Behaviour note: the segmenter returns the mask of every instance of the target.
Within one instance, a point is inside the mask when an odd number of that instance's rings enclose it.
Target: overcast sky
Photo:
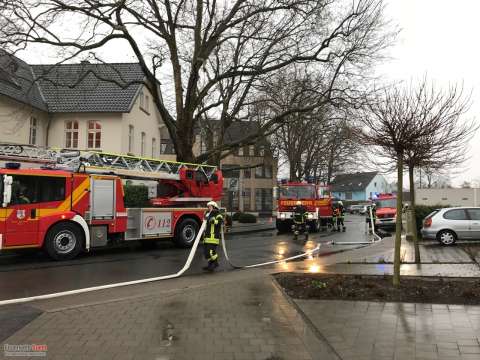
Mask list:
[[[449,83],[463,82],[465,91],[472,91],[472,106],[468,116],[480,121],[480,62],[478,57],[480,53],[480,46],[478,26],[480,11],[480,1],[475,0],[397,0],[387,0],[387,8],[390,18],[399,25],[402,30],[399,37],[398,42],[391,52],[392,59],[378,70],[387,78],[394,80],[414,80],[422,77],[425,73],[440,86],[445,86]],[[456,174],[452,174],[453,184],[458,185],[465,181],[475,180],[480,181],[480,130],[474,138],[470,145],[471,160],[465,164],[464,169],[457,170]]]
[[[473,104],[468,116],[480,122],[480,63],[478,57],[480,50],[477,25],[480,14],[480,0],[458,0],[454,2],[450,0],[385,0],[387,4],[387,12],[392,21],[402,29],[397,43],[390,53],[391,59],[378,69],[383,79],[392,81],[403,80],[409,81],[421,78],[426,74],[440,86],[446,86],[450,83],[463,82],[466,92],[473,91],[472,100]],[[453,184],[458,185],[465,181],[476,180],[480,182],[480,130],[471,143],[469,151],[471,158],[465,166],[452,174]],[[114,46],[108,50],[105,60],[122,62],[131,61],[136,61],[131,51],[125,51],[125,42],[116,42]],[[30,63],[55,62],[57,59],[43,50],[30,48],[20,56]]]

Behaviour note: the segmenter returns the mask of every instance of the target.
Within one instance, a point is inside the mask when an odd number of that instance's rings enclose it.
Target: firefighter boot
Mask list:
[[[343,230],[344,233],[346,231],[346,227],[344,225]]]
[[[208,265],[202,268],[205,271],[209,272],[213,272],[216,266],[214,265],[214,261],[208,261]]]

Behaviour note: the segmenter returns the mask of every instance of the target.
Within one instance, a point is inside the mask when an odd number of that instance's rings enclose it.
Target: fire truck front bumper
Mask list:
[[[377,228],[384,229],[390,229],[395,228],[396,224],[396,219],[394,218],[378,218],[376,221],[375,226],[376,224]]]

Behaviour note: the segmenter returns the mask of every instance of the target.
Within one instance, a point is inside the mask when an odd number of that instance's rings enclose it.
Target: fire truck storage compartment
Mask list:
[[[91,181],[91,210],[90,208],[91,219],[113,219],[115,212],[115,179],[98,179],[92,176]]]
[[[127,231],[125,235],[125,240],[132,240],[149,238],[168,237],[172,236],[172,213],[169,209],[146,208],[130,208],[126,210],[128,215],[127,227]]]
[[[91,247],[100,247],[105,246],[107,245],[108,235],[108,229],[107,225],[101,225],[99,226],[94,226],[90,227],[90,243]]]

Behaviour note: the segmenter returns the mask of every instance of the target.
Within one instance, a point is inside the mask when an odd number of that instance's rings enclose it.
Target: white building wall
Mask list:
[[[145,132],[146,136],[145,147],[145,156],[147,157],[160,158],[166,160],[175,160],[177,156],[173,155],[160,154],[161,136],[161,131],[165,126],[157,109],[156,106],[152,100],[152,96],[146,88],[143,88],[144,95],[148,95],[148,108],[146,104],[146,98],[144,98],[144,106],[140,108],[140,95],[136,98],[130,113],[124,113],[122,121],[121,139],[122,153],[129,153],[129,126],[133,124],[134,130],[134,139],[132,153],[136,155],[141,155],[141,133]],[[152,154],[152,142],[154,137],[156,140],[156,150],[155,154]]]
[[[383,175],[379,174],[377,174],[368,185],[365,190],[366,199],[370,198],[372,193],[384,193],[389,192],[389,185],[386,179]]]
[[[451,189],[416,189],[416,203],[420,205],[426,205],[433,206],[437,205],[450,206],[480,206],[480,188],[471,189],[453,188]]]
[[[118,153],[122,152],[122,141],[119,140],[122,138],[122,113],[62,113],[53,115],[49,131],[48,146],[64,148],[66,145],[66,139],[65,124],[69,121],[78,121],[79,125],[79,134],[78,149],[88,149],[88,122],[92,120],[100,122],[101,126],[101,146],[100,150],[107,152],[111,152]]]
[[[48,118],[48,114],[45,112],[37,109],[4,96],[0,96],[0,142],[23,144],[29,144],[30,128],[30,119],[34,116],[37,120],[36,145],[45,146],[46,129]]]

